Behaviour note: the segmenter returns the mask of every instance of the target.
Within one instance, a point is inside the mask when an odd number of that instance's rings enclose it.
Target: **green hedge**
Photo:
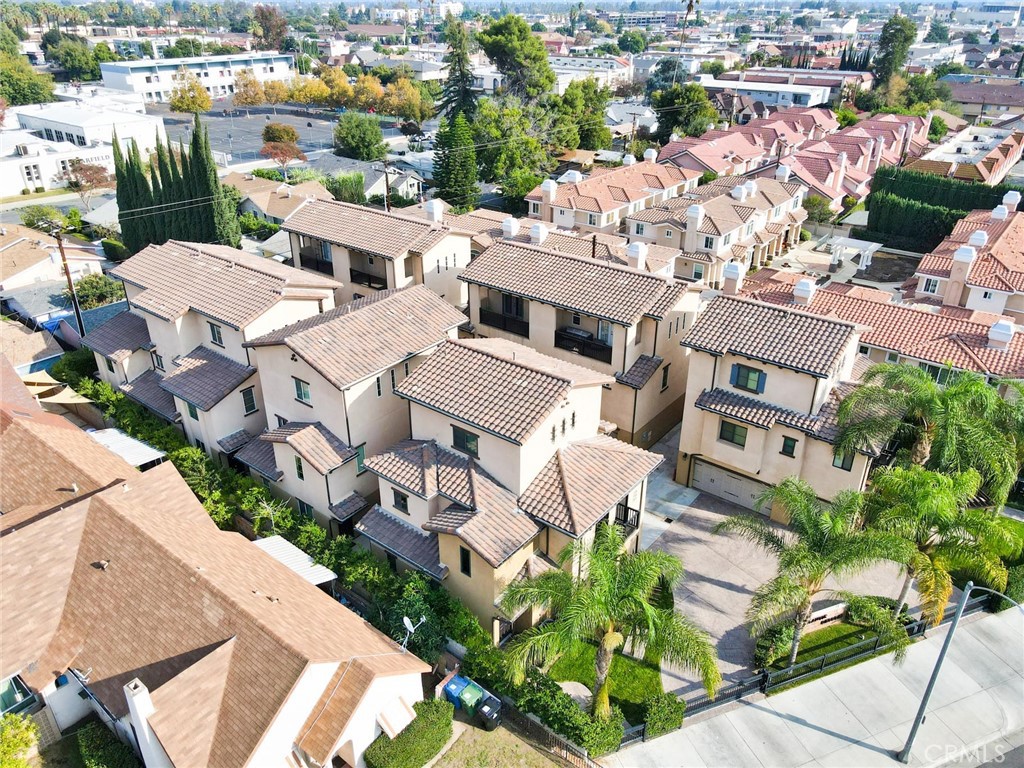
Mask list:
[[[887,192],[872,192],[870,201],[868,229],[908,239],[916,243],[915,251],[924,252],[932,250],[951,232],[956,223],[966,215],[970,209],[949,208],[909,199]]]
[[[645,702],[646,714],[645,720],[646,724],[645,738],[653,738],[677,729],[682,725],[685,712],[686,703],[674,694],[666,692],[651,697]]]
[[[111,238],[105,238],[101,242],[105,255],[110,259],[118,262],[123,261],[129,257],[130,253],[126,247],[120,242]]]
[[[753,660],[756,668],[763,669],[769,667],[781,658],[788,656],[791,650],[794,634],[794,625],[790,622],[785,622],[770,627],[761,634],[756,640]]]
[[[364,759],[368,768],[420,768],[437,755],[452,735],[453,705],[443,699],[415,703],[416,718],[392,740],[382,732],[364,753]]]
[[[122,742],[106,727],[100,723],[94,722],[84,727],[75,734],[78,744],[80,754],[85,768],[139,768],[140,764],[131,748]]]
[[[1018,565],[1008,569],[1008,575],[1006,591],[1006,595],[1019,604],[1024,605],[1024,565]],[[1004,599],[1000,599],[996,609],[1000,611],[1014,607],[1010,601]]]
[[[1024,192],[1022,188],[1007,184],[991,186],[954,179],[892,166],[882,166],[877,169],[872,180],[870,201],[879,193],[886,193],[905,199],[950,209],[967,210],[990,209],[1000,205],[1006,192],[1013,190]]]

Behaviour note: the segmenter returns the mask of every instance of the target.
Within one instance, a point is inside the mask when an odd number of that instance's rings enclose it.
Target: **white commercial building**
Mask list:
[[[147,102],[167,102],[175,86],[177,73],[183,67],[195,74],[211,96],[215,98],[227,96],[234,92],[235,77],[244,69],[250,69],[261,83],[274,80],[290,81],[295,73],[293,55],[273,52],[254,52],[196,58],[179,58],[156,60],[105,62],[100,65],[104,85],[109,88],[143,94]]]
[[[143,95],[135,93],[111,89],[95,84],[88,84],[56,83],[53,94],[55,101],[77,103],[91,108],[110,109],[125,112],[132,112],[140,114],[146,114],[146,105]]]
[[[699,75],[696,80],[710,92],[732,91],[738,95],[761,101],[767,106],[790,107],[812,107],[828,103],[830,88],[826,85],[819,86],[725,80],[716,79],[709,75]]]
[[[43,191],[67,186],[62,177],[73,160],[79,159],[87,163],[101,165],[113,172],[113,159],[112,146],[108,143],[85,146],[80,146],[67,140],[61,141],[51,141],[41,138],[26,130],[0,130],[0,198],[8,199],[26,192]]]
[[[144,155],[155,151],[157,139],[166,144],[167,138],[162,117],[107,109],[96,109],[81,104],[57,103],[33,105],[13,108],[20,128],[30,131],[49,141],[73,143],[80,147],[89,147],[101,144],[111,145],[115,132],[123,147],[128,148],[134,140]]]

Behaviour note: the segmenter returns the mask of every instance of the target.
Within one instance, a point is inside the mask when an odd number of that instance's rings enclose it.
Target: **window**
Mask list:
[[[869,353],[869,348],[865,345],[860,345],[858,349],[859,354],[866,355],[870,354]]]
[[[405,258],[404,261],[404,274],[406,278],[413,278],[415,273],[415,266],[412,258]]]
[[[939,366],[931,364],[921,363],[918,366],[939,384],[945,384],[950,374],[951,368],[948,366]]]
[[[522,297],[506,294],[502,294],[502,313],[506,316],[522,319],[524,318],[524,309],[525,305]]]
[[[692,275],[695,280],[702,280],[704,276],[704,265],[700,264],[694,264],[692,270]]]
[[[393,489],[394,503],[394,507],[401,512],[409,515],[408,499],[408,495],[397,490],[398,489]]]
[[[933,294],[937,293],[939,281],[934,278],[926,278],[922,287],[923,292]]]
[[[212,343],[223,348],[224,344],[223,341],[222,330],[220,326],[211,322],[209,324],[211,339]]]
[[[332,262],[332,253],[331,244],[325,241],[321,241],[320,244],[321,255],[321,259],[326,262]]]
[[[555,425],[552,425],[551,430],[551,440],[553,444],[556,440],[557,433],[557,429]]]
[[[391,553],[386,553],[386,557],[388,565],[390,569],[393,573],[397,573],[397,559],[395,555]]]
[[[375,381],[376,391],[376,395],[378,398],[382,396],[382,388],[381,377],[377,376]]]
[[[737,424],[723,420],[720,425],[719,439],[726,442],[731,443],[742,448],[745,444],[747,435],[747,428]]]
[[[115,370],[113,364],[109,359],[105,359],[105,364],[107,369],[110,373],[114,373]]]
[[[540,204],[537,202],[530,202],[530,214],[539,214],[540,210]]]
[[[994,294],[990,291],[984,291],[982,295],[983,295],[983,299],[988,300],[992,299],[993,295]]]
[[[709,236],[705,236],[704,243],[703,247],[708,250],[714,250],[715,245],[715,241],[714,237]]]
[[[155,368],[159,370],[164,370],[164,364],[163,359],[161,355],[154,351],[151,354],[152,361]]]
[[[300,499],[296,499],[300,515],[307,518],[313,518],[313,507],[309,504],[305,502]]]
[[[405,377],[408,377],[410,373],[410,365],[408,361],[407,360],[404,364],[404,373]]]
[[[284,426],[288,423],[287,419],[279,415],[276,415],[277,426],[280,428]]]
[[[469,577],[472,577],[471,560],[471,552],[465,547],[460,547],[460,569],[463,574]]]
[[[197,409],[195,405],[191,403],[186,403],[188,413],[191,418],[198,421],[198,413]]]
[[[576,424],[576,413],[574,410],[571,415],[571,418],[570,423],[572,428],[575,428]]]
[[[849,453],[839,453],[834,456],[833,461],[833,466],[841,469],[845,471],[851,471],[853,462],[853,452]]]
[[[644,223],[636,223],[635,228],[635,232],[637,236],[643,236],[645,227]]]
[[[668,228],[665,232],[665,238],[670,240],[671,239],[672,239],[674,235],[674,231]]]
[[[745,391],[753,393],[760,394],[764,392],[765,386],[766,374],[761,370],[741,364],[733,364],[730,379],[730,384],[736,388]]]
[[[241,391],[245,415],[249,415],[257,411],[257,407],[254,390],[254,387],[249,387]]]
[[[307,405],[311,405],[311,395],[309,385],[310,384],[293,376],[293,380],[295,392],[295,399]]]
[[[669,380],[670,364],[666,364],[662,370],[661,387],[662,392],[666,390],[669,386]]]
[[[581,315],[577,312],[572,313],[571,321],[573,325],[577,326],[581,326]]]
[[[587,222],[589,226],[596,226],[598,222],[596,214],[590,213],[589,212]]]
[[[479,436],[460,427],[453,425],[453,447],[458,450],[475,457],[479,457]]]
[[[304,480],[304,470],[303,463],[301,457],[296,455],[294,458],[294,464],[296,476],[299,480]]]
[[[390,373],[390,377],[391,389],[393,392],[396,388],[396,373],[395,369],[391,369]]]
[[[357,474],[360,474],[365,471],[365,445],[361,445],[356,447]]]
[[[723,246],[727,246],[730,244],[732,237],[732,233],[728,233],[724,236],[723,241]]]
[[[783,442],[781,452],[782,455],[794,458],[796,446],[798,441],[792,437],[783,437]]]
[[[207,449],[204,442],[196,438],[195,443],[195,447],[205,453]]]
[[[891,351],[886,354],[886,362],[892,364],[898,363],[899,359],[899,353]]]

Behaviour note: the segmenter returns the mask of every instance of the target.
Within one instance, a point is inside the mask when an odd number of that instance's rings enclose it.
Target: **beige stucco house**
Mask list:
[[[365,471],[365,459],[410,436],[409,405],[396,391],[430,353],[449,338],[454,338],[466,316],[424,286],[386,290],[287,326],[244,343],[258,369],[268,429],[246,444],[234,457],[277,494],[291,500],[302,513],[314,517],[333,533],[350,532],[353,519],[376,499],[377,479]]]
[[[60,281],[65,279],[64,268],[56,239],[48,234],[21,225],[8,223],[0,226],[0,290],[11,290],[47,281]],[[74,283],[89,274],[101,274],[106,259],[101,249],[90,248],[73,241],[65,241],[65,255]]]
[[[661,457],[601,434],[601,396],[611,377],[499,338],[449,341],[423,363],[396,391],[410,403],[412,437],[367,460],[367,467],[379,478],[380,502],[355,525],[364,542],[396,569],[413,568],[439,581],[470,608],[497,642],[538,622],[539,610],[506,616],[497,605],[508,583],[555,567],[560,552],[574,539],[589,540],[600,523],[623,525],[628,549],[637,550],[649,475],[661,462]],[[580,562],[566,562],[566,569],[580,569]]]

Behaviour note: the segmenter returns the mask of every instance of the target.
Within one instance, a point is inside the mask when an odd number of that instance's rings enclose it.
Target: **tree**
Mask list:
[[[90,202],[92,198],[99,189],[110,188],[114,186],[114,179],[105,166],[87,163],[78,158],[69,161],[67,170],[58,176],[59,180],[65,183],[67,187],[78,194],[87,210],[91,210]]]
[[[608,88],[600,86],[594,78],[576,80],[570,83],[562,97],[563,103],[571,103],[578,93],[578,110],[574,114],[579,138],[578,147],[585,150],[598,150],[610,148],[612,140],[611,132],[605,123],[604,114],[612,94]]]
[[[292,102],[305,105],[311,104],[318,105],[323,105],[329,102],[331,98],[331,90],[321,79],[309,77],[303,77],[296,75],[289,90],[289,97]]]
[[[444,62],[447,66],[447,78],[444,83],[439,111],[447,116],[459,112],[471,120],[476,110],[477,95],[473,88],[473,78],[472,65],[470,61],[468,35],[464,23],[449,16],[445,23],[443,35],[449,49],[444,58]]]
[[[379,160],[385,157],[387,147],[383,140],[383,136],[378,119],[371,116],[349,112],[341,116],[334,130],[335,154],[366,161]]]
[[[0,765],[4,768],[29,768],[33,763],[29,761],[28,754],[37,743],[38,735],[37,728],[31,717],[10,713],[0,717]]]
[[[304,162],[308,159],[305,155],[294,142],[285,142],[267,141],[260,151],[261,155],[272,160],[281,167],[282,174],[287,182],[287,167],[291,162],[296,161]]]
[[[122,282],[103,274],[89,274],[78,280],[75,284],[76,293],[82,310],[86,310],[125,300],[125,295],[124,287]],[[70,298],[69,292],[65,291],[65,295]]]
[[[0,24],[0,54],[15,57],[21,57],[20,41],[17,35],[5,24]]]
[[[354,106],[364,111],[374,111],[379,108],[384,96],[384,89],[378,78],[365,74],[359,76],[353,86],[353,98]]]
[[[212,106],[212,99],[196,75],[182,65],[176,76],[176,84],[172,90],[169,101],[171,110],[177,112],[183,112],[196,114],[209,111]]]
[[[37,204],[24,207],[20,209],[20,219],[24,226],[46,232],[50,232],[54,223],[62,230],[67,227],[67,220],[64,214],[57,207]]]
[[[928,43],[945,43],[949,42],[950,36],[949,27],[941,22],[937,19],[933,19],[930,24],[930,28],[926,36],[924,37],[923,42]]]
[[[705,61],[700,64],[700,72],[704,74],[710,74],[713,78],[718,78],[727,70],[723,62],[715,60],[716,61]]]
[[[803,206],[807,214],[808,220],[815,223],[828,223],[834,218],[835,214],[831,209],[831,201],[817,195],[811,194],[804,200]]]
[[[264,126],[262,133],[262,140],[265,142],[297,143],[300,139],[298,130],[293,126],[286,124],[269,122]]]
[[[363,172],[353,172],[351,173],[339,173],[332,177],[325,178],[323,182],[325,187],[336,200],[356,204],[362,204],[366,203],[365,188],[365,180]]]
[[[273,80],[263,84],[263,89],[265,102],[273,107],[274,113],[276,116],[276,106],[287,101],[289,94],[288,86],[284,82],[277,80]]]
[[[24,57],[0,53],[0,95],[11,107],[53,101],[53,81],[51,76],[36,73]]]
[[[67,73],[71,79],[89,81],[98,80],[100,76],[99,67],[95,57],[85,42],[66,38],[58,44],[50,48],[46,53],[47,59],[58,63]]]
[[[504,185],[514,171],[530,176],[542,174],[550,165],[550,156],[537,135],[537,122],[532,111],[517,98],[508,97],[500,99],[486,99],[479,102],[477,114],[471,125],[480,173],[480,179]]]
[[[248,113],[248,108],[261,106],[266,100],[264,89],[255,76],[251,68],[244,68],[236,76],[234,85],[233,106],[246,108]]]
[[[284,16],[276,6],[266,5],[256,5],[253,12],[253,17],[255,45],[258,50],[281,50],[287,30],[288,23]]]
[[[746,615],[753,635],[758,636],[777,624],[792,623],[794,632],[789,658],[790,666],[796,662],[802,634],[811,616],[814,600],[824,593],[837,597],[868,616],[874,629],[885,641],[894,643],[897,657],[901,657],[910,641],[906,633],[891,614],[864,597],[824,588],[828,577],[845,578],[882,562],[906,563],[910,555],[910,545],[891,534],[862,528],[863,494],[850,490],[840,491],[831,502],[822,502],[809,484],[799,478],[791,477],[765,491],[756,505],[779,505],[789,516],[788,536],[776,532],[760,517],[737,515],[724,520],[713,529],[716,534],[735,533],[778,558],[776,576],[756,589]]]
[[[894,15],[883,25],[878,44],[878,50],[874,63],[876,80],[882,84],[888,83],[892,76],[903,70],[909,54],[910,47],[916,39],[916,28],[913,22],[905,16]]]
[[[941,142],[949,132],[948,126],[944,119],[938,115],[932,115],[928,133],[928,140],[934,143]]]
[[[476,206],[478,196],[476,155],[470,127],[464,115],[457,112],[453,118],[442,122],[437,135],[434,166],[434,180],[437,186],[437,197],[449,203],[459,212],[471,210]]]
[[[710,101],[704,88],[698,83],[685,83],[672,86],[666,90],[653,93],[651,99],[652,105],[659,113],[658,129],[655,136],[662,145],[668,142],[672,133],[679,133],[687,136],[698,137],[705,133],[718,118],[718,112]]]
[[[638,30],[627,30],[622,33],[618,39],[618,47],[623,51],[635,54],[639,54],[646,50],[647,44],[647,39],[645,34]]]
[[[504,77],[504,88],[507,93],[529,100],[534,100],[550,90],[555,81],[555,75],[548,62],[547,51],[539,38],[532,34],[526,21],[520,16],[508,14],[486,29],[477,33],[477,40],[486,55]]]
[[[1017,438],[1020,422],[1014,408],[979,374],[944,369],[941,376],[946,384],[941,384],[921,367],[901,364],[878,364],[869,369],[863,377],[863,384],[841,401],[837,416],[839,427],[835,448],[837,453],[868,449],[895,440],[905,463],[943,472],[962,472],[972,468],[980,473],[985,491],[996,506],[1004,503],[1016,478],[1019,465]]]
[[[385,89],[380,106],[381,113],[395,116],[405,120],[421,123],[430,118],[433,112],[433,105],[424,101],[420,92],[409,79],[401,78],[390,83]]]
[[[721,682],[715,649],[708,634],[672,608],[655,608],[651,600],[655,588],[670,589],[684,574],[680,560],[666,552],[653,550],[625,553],[622,531],[616,525],[599,526],[592,544],[580,538],[561,551],[558,564],[580,563],[571,573],[561,567],[533,577],[509,583],[500,603],[506,613],[516,613],[529,606],[550,608],[553,620],[527,630],[511,641],[506,656],[515,683],[521,681],[530,665],[547,662],[581,642],[594,642],[597,647],[592,707],[595,717],[607,720],[610,716],[610,671],[614,653],[629,642],[633,649],[643,645],[648,655],[692,670],[699,674],[708,693],[714,696]]]
[[[980,489],[981,477],[973,468],[963,473],[940,474],[916,466],[906,467],[880,467],[872,474],[872,493],[868,496],[866,523],[870,528],[892,534],[910,543],[914,551],[905,566],[905,577],[897,603],[896,617],[903,610],[914,580],[921,596],[923,617],[936,624],[940,621],[953,590],[952,571],[957,571],[1001,591],[1006,588],[1007,568],[1000,557],[1019,554],[1023,542],[1008,528],[1000,524],[999,516],[990,510],[969,508]]]
[[[841,128],[851,127],[859,122],[859,119],[856,113],[852,109],[846,108],[840,108],[835,114]]]
[[[974,32],[970,32],[963,35],[962,42],[968,45],[975,45],[980,44],[980,38],[978,34]]]

